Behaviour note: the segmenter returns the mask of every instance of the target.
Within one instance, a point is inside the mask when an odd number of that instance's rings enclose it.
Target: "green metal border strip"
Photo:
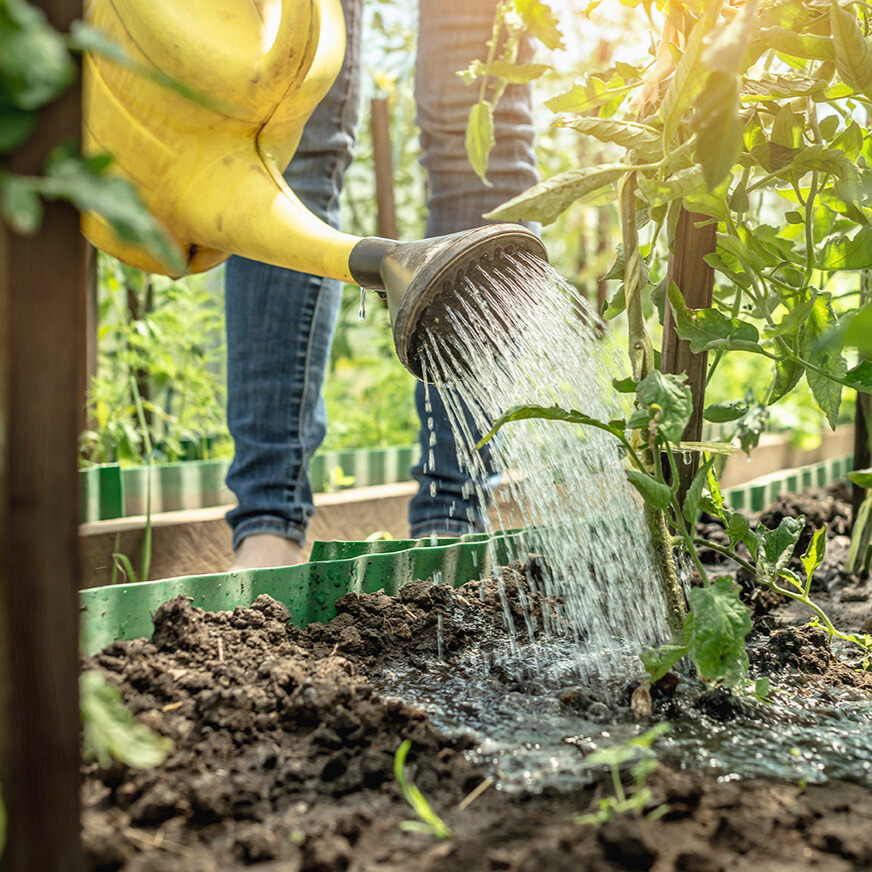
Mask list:
[[[724,491],[725,502],[734,510],[761,511],[785,493],[797,493],[810,488],[825,487],[845,477],[853,468],[853,454],[778,472]]]
[[[493,535],[479,535],[452,540],[433,546],[429,540],[418,540],[403,550],[385,550],[382,543],[351,543],[360,546],[379,546],[379,553],[363,553],[343,559],[320,559],[291,567],[199,576],[87,589],[80,592],[80,647],[85,654],[92,654],[116,640],[151,636],[153,629],[151,615],[164,601],[184,595],[196,606],[211,612],[250,606],[259,595],[266,594],[283,603],[290,610],[292,622],[302,627],[313,621],[326,622],[335,616],[335,601],[348,592],[373,593],[382,590],[393,596],[407,581],[430,578],[439,573],[445,582],[457,587],[471,580],[490,574],[493,568],[511,562],[523,551],[523,535],[519,530]],[[321,554],[330,553],[331,548],[321,548]]]

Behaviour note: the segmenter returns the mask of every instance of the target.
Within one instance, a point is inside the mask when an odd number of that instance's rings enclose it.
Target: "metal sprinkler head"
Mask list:
[[[373,237],[363,239],[352,249],[349,265],[352,275],[361,286],[381,292],[386,297],[392,324],[394,342],[400,362],[418,379],[424,380],[423,355],[426,335],[437,336],[446,344],[457,346],[455,330],[447,313],[456,308],[459,298],[464,297],[473,306],[477,305],[475,277],[496,272],[514,256],[526,253],[547,261],[547,253],[541,239],[521,225],[504,223],[485,226],[444,236],[404,243]]]

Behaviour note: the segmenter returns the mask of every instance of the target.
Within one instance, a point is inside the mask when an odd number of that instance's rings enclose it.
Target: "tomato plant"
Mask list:
[[[871,349],[868,270],[872,269],[872,135],[865,129],[872,98],[872,47],[867,4],[814,0],[748,0],[732,3],[703,0],[658,0],[643,7],[662,22],[659,45],[647,67],[620,64],[586,76],[545,104],[557,114],[554,124],[625,150],[621,160],[571,169],[548,178],[489,213],[491,219],[553,222],[570,204],[618,202],[623,240],[613,272],[623,281],[604,313],[607,318],[626,315],[632,377],[618,388],[636,393],[636,412],[628,421],[594,422],[571,410],[529,408],[509,410],[494,426],[522,417],[546,416],[609,429],[628,451],[628,478],[646,501],[656,550],[668,582],[677,642],[643,658],[654,678],[687,653],[705,679],[736,685],[745,681],[744,638],[751,629],[747,613],[729,579],[709,580],[695,549],[713,547],[753,573],[759,582],[808,606],[831,634],[868,648],[870,638],[840,633],[809,598],[811,575],[822,559],[826,531],[817,531],[802,561],[807,575],[801,579],[788,566],[804,522],[785,518],[776,530],[751,530],[747,519],[725,507],[708,457],[692,480],[680,487],[676,452],[707,447],[684,442],[694,410],[717,422],[737,421],[750,410],[744,397],[703,407],[704,389],[693,394],[683,376],[660,371],[661,358],[652,341],[654,316],[703,361],[705,383],[712,381],[725,354],[751,354],[769,361],[772,381],[764,405],[772,405],[805,383],[826,420],[834,427],[845,390],[872,393],[872,363],[853,351]],[[510,45],[528,31],[555,49],[558,23],[546,2],[501,2],[494,29]],[[700,259],[715,273],[710,305],[688,306],[689,286],[679,287],[669,267],[696,232],[708,229],[713,243]],[[672,552],[676,547],[690,555],[703,586],[692,590],[687,618],[672,575]],[[698,540],[693,529],[699,508],[720,517],[730,537],[729,548]],[[463,74],[513,80],[488,60]],[[468,136],[472,165],[484,163],[479,144],[488,140],[481,130]],[[482,126],[485,110],[471,114],[469,127]]]

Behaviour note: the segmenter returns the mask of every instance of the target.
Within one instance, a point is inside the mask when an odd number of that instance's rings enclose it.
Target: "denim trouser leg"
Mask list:
[[[228,350],[228,424],[235,443],[235,457],[226,481],[239,503],[226,517],[233,530],[234,550],[247,535],[269,532],[303,543],[307,524],[314,510],[307,462],[323,440],[326,424],[322,387],[341,298],[341,283],[233,256],[227,263],[225,285]],[[348,38],[346,58],[338,78],[305,127],[298,150],[284,175],[289,185],[311,211],[336,227],[339,217],[339,199],[344,171],[350,163],[359,113],[360,91],[360,25],[363,0],[343,0]]]
[[[486,54],[485,42],[490,38],[497,0],[419,0],[420,24],[415,86],[424,165],[429,181],[427,236],[438,236],[486,224],[482,214],[521,192],[536,181],[531,92],[530,86],[509,86],[495,112],[495,146],[491,152],[487,176],[493,187],[486,187],[475,175],[465,153],[465,132],[469,109],[478,99],[478,85],[467,86],[455,73]],[[425,411],[425,386],[417,384],[415,401],[422,424],[420,435],[422,462],[412,471],[420,486],[409,507],[410,535],[418,537],[435,532],[454,536],[484,528],[486,508],[473,490],[465,486],[470,475],[459,467],[454,440],[443,402],[433,387],[429,389],[431,412]],[[434,469],[426,462],[431,449],[427,417],[432,417],[436,441],[433,447]]]

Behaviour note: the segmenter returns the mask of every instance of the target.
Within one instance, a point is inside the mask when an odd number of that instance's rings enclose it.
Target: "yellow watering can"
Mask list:
[[[207,106],[101,57],[90,55],[86,58],[84,139],[86,150],[113,154],[117,170],[136,185],[145,202],[183,249],[189,273],[209,269],[233,254],[376,289],[387,296],[399,358],[419,378],[421,330],[445,328],[446,289],[460,287],[459,279],[477,265],[498,262],[501,256],[525,250],[545,258],[544,248],[536,236],[519,225],[494,225],[418,242],[404,243],[372,237],[362,239],[334,230],[306,209],[286,184],[280,171],[291,161],[307,119],[329,89],[341,66],[345,45],[344,18],[337,0],[86,0],[88,21],[125,49],[129,55],[210,98]],[[143,270],[171,274],[171,270],[141,248],[122,243],[99,217],[88,215],[83,222],[84,233],[94,245]]]

